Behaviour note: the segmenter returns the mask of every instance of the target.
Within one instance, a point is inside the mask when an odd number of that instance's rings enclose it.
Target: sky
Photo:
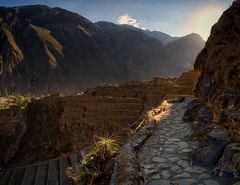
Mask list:
[[[227,9],[231,5],[234,0],[0,0],[0,6],[14,6],[34,4],[43,4],[52,7],[60,7],[78,13],[93,22],[102,21],[108,21],[119,24],[129,24],[142,29],[146,29],[154,31],[160,31],[175,36],[183,36],[192,33],[197,33],[201,35],[205,41],[208,38],[212,25],[217,22],[223,11]]]

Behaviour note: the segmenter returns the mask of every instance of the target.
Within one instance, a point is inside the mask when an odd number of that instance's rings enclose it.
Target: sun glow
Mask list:
[[[224,7],[220,6],[209,6],[200,9],[196,12],[194,18],[192,22],[192,25],[194,29],[194,32],[198,33],[202,36],[204,40],[207,40],[211,30],[211,27],[217,22],[224,10]]]

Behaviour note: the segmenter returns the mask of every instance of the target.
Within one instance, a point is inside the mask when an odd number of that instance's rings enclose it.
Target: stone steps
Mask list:
[[[74,166],[78,165],[81,157],[77,153],[73,153],[66,157],[60,157],[43,162],[22,167],[18,167],[13,169],[8,169],[4,176],[0,177],[0,185],[70,185],[72,184],[70,180],[66,175],[65,173],[65,169],[70,166]]]

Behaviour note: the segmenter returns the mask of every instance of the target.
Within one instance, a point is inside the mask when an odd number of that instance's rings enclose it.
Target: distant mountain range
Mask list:
[[[180,38],[181,37],[173,37],[165,33],[158,31],[142,30],[144,29],[137,28],[133,26],[125,24],[122,24],[121,27],[123,27],[128,28],[133,30],[142,32],[144,33],[148,36],[152,38],[156,39],[160,41],[164,44],[166,44],[170,42],[174,41]],[[109,27],[114,25],[114,24],[110,22],[100,21],[95,24],[97,24],[101,26],[101,25],[103,26],[107,26]]]
[[[150,79],[155,76],[175,76],[192,68],[195,58],[199,52],[204,46],[204,40],[197,34],[191,34],[181,38],[173,37],[161,32],[155,32],[138,29],[128,25],[118,25],[107,22],[101,22],[93,23],[78,14],[59,8],[51,8],[41,5],[32,5],[12,8],[0,7],[0,90],[3,91],[27,93],[49,93],[59,91],[67,93],[82,90],[87,87],[93,86],[99,83],[106,82],[111,83],[133,79],[138,80],[145,80]]]

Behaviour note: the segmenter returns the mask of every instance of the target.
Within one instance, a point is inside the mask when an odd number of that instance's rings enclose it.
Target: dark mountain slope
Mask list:
[[[174,63],[169,63],[169,56],[175,55],[173,50],[168,53],[169,51],[159,40],[151,38],[142,32],[112,24],[112,28],[106,28],[94,23],[79,15],[60,8],[50,8],[46,6],[38,5],[10,8],[0,7],[0,89],[1,91],[42,93],[58,91],[67,92],[78,91],[101,82],[115,82],[132,79],[139,79],[137,80],[149,79],[157,75],[177,75],[183,72],[182,62],[179,62],[177,57]],[[175,65],[176,67],[173,72],[171,65]],[[197,46],[200,44],[192,42]]]
[[[41,91],[45,92],[54,89],[63,88],[67,90],[73,87],[79,88],[83,86],[86,79],[97,79],[101,76],[106,76],[102,74],[95,75],[96,69],[103,70],[103,63],[111,58],[111,50],[108,48],[104,48],[105,42],[96,36],[96,32],[100,29],[96,25],[76,14],[60,9],[51,9],[45,6],[28,6],[26,7],[1,9],[0,17],[2,18],[0,31],[1,37],[1,46],[0,51],[2,58],[1,89],[19,90],[34,91]],[[108,49],[108,55],[103,54]],[[111,63],[107,64],[112,68]]]

